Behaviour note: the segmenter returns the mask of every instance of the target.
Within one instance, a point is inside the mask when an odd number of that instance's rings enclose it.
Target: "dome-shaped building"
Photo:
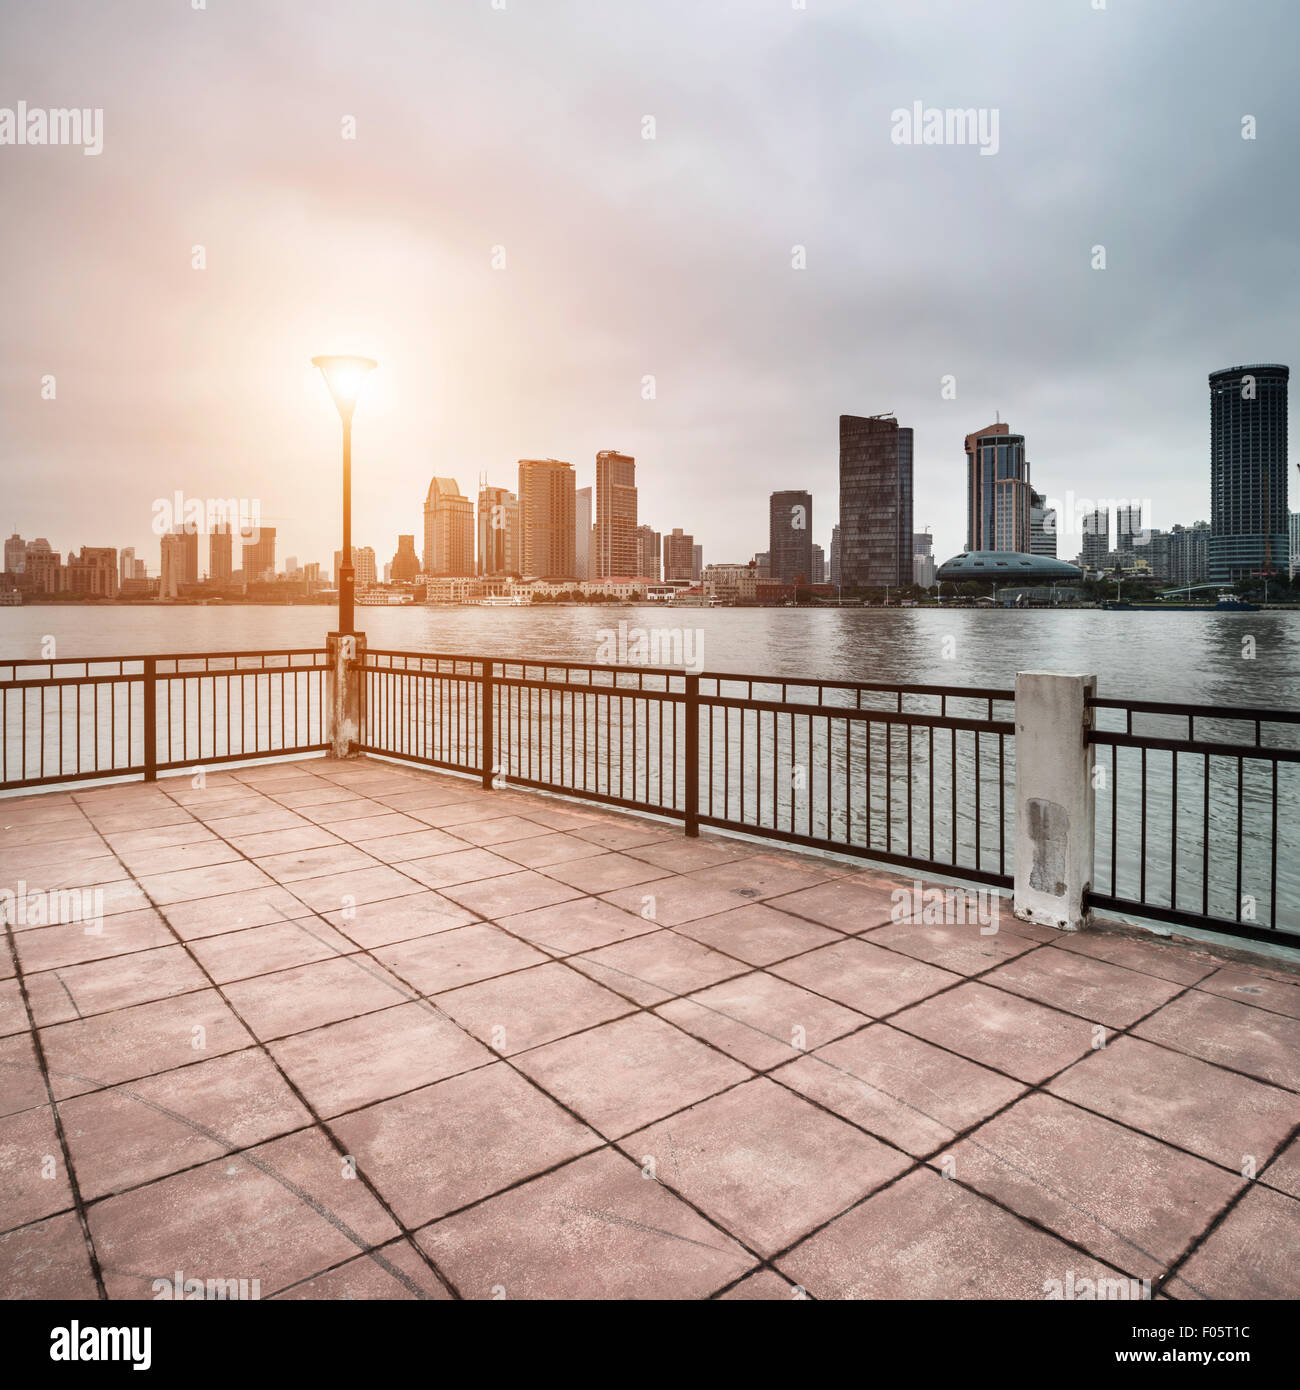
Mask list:
[[[1050,556],[1008,551],[977,550],[964,552],[941,564],[936,573],[937,582],[962,582],[971,581],[1002,584],[1037,585],[1058,582],[1077,582],[1083,578],[1083,571],[1078,567]]]

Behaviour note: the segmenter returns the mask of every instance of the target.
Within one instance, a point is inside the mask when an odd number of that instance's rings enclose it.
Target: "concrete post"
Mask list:
[[[1086,899],[1093,873],[1095,806],[1093,783],[1094,749],[1085,739],[1093,715],[1086,702],[1096,689],[1096,676],[1025,672],[1017,675],[1015,690],[1016,757],[1015,840],[1013,915],[1017,918],[1066,931],[1077,931],[1090,923]]]
[[[347,758],[357,756],[360,739],[362,684],[361,660],[365,653],[366,639],[364,634],[345,634],[334,632],[327,634],[327,669],[326,695],[328,728],[327,737],[331,744],[331,757]]]

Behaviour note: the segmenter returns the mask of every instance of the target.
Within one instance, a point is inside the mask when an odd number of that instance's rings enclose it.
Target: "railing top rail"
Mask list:
[[[1013,702],[1015,698],[1014,689],[1009,689],[904,683],[825,679],[803,677],[706,671],[702,673],[701,679],[785,686],[798,688],[859,690],[890,694],[916,694]]]
[[[1113,709],[1136,714],[1142,713],[1199,719],[1235,720],[1262,723],[1300,723],[1300,710],[1285,710],[1261,707],[1203,705],[1094,696],[1087,699],[1088,707],[1098,709]]]
[[[327,656],[327,648],[286,648],[206,652],[161,653],[155,654],[81,656],[77,657],[0,657],[0,667],[14,667],[84,665],[142,663],[151,660],[156,662],[264,657],[305,656]]]

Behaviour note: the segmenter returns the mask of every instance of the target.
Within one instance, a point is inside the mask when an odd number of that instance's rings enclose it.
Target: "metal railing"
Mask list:
[[[1092,907],[1267,940],[1300,932],[1300,711],[1228,706],[1202,706],[1096,697],[1089,701],[1094,721],[1087,738],[1096,747],[1096,834]]]
[[[323,751],[327,747],[324,650],[297,649],[278,651],[0,662],[0,790],[137,775],[151,781],[161,772],[187,767]]]

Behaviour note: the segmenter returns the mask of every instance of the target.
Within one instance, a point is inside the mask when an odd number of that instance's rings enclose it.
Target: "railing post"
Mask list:
[[[331,745],[331,756],[339,759],[357,756],[361,739],[363,708],[364,659],[366,639],[364,634],[330,632],[327,636],[327,713],[329,717],[328,739]]]
[[[1094,748],[1088,738],[1093,715],[1087,701],[1096,692],[1096,676],[1030,672],[1017,674],[1015,706],[1016,746],[1015,845],[1013,914],[1018,918],[1069,932],[1089,925],[1088,895],[1092,883],[1095,831]]]
[[[144,781],[154,783],[157,779],[157,716],[156,707],[157,693],[156,686],[157,674],[155,657],[145,657],[144,662],[144,713],[143,717],[144,731]]]
[[[493,661],[484,659],[482,663],[480,728],[481,732],[481,785],[484,790],[493,790],[493,784],[495,761]]]
[[[699,674],[686,674],[685,679],[685,756],[686,770],[685,835],[693,838],[699,836],[699,793],[700,783],[699,760]]]

